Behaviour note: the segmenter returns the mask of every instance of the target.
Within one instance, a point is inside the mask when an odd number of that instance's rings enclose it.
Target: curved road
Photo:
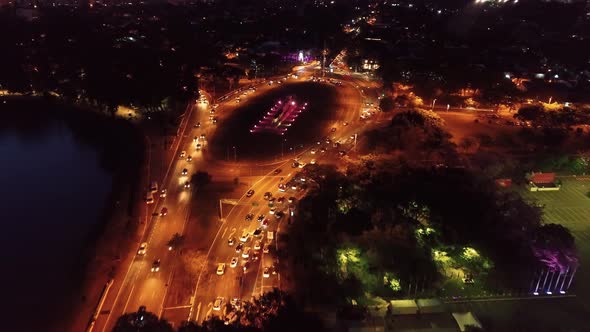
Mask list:
[[[178,149],[186,151],[193,159],[190,163],[184,158],[173,159],[160,189],[167,188],[167,197],[157,199],[156,204],[148,205],[149,216],[165,207],[169,210],[167,216],[152,216],[147,224],[142,241],[148,243],[145,256],[132,252],[133,258],[123,279],[116,280],[104,303],[92,331],[111,331],[118,317],[122,314],[135,311],[142,306],[171,322],[175,326],[186,320],[200,321],[213,314],[222,316],[225,310],[214,310],[213,303],[217,297],[223,298],[226,304],[232,297],[246,300],[274,287],[280,287],[281,270],[263,277],[263,267],[278,266],[275,253],[276,243],[268,239],[268,230],[275,233],[284,231],[288,212],[288,203],[276,204],[277,210],[285,210],[285,216],[279,220],[269,213],[269,207],[263,197],[265,192],[271,192],[274,197],[300,197],[304,194],[290,190],[285,193],[278,191],[278,184],[287,180],[299,170],[291,167],[292,158],[261,166],[256,164],[218,162],[207,159],[202,150],[196,151],[193,136],[211,137],[216,125],[210,120],[209,108],[202,104],[196,104],[189,111],[181,129],[182,135]],[[181,174],[185,167],[189,175],[199,170],[207,171],[215,178],[251,177],[255,194],[247,198],[245,192],[231,201],[233,207],[223,206],[227,213],[207,241],[207,259],[196,280],[190,285],[175,283],[174,272],[180,270],[175,264],[182,264],[176,250],[169,251],[167,243],[175,233],[183,234],[190,216],[193,188],[184,188],[184,184],[189,178]],[[349,137],[359,132],[364,123],[358,121],[363,101],[359,79],[352,83],[345,82],[339,89],[342,107],[335,116],[332,126],[336,128],[336,133],[325,127],[326,136],[345,143],[339,150],[351,149],[355,142]],[[241,266],[247,259],[235,251],[235,244],[229,247],[228,240],[232,236],[238,244],[243,231],[251,233],[260,226],[257,220],[257,215],[265,215],[269,222],[261,237],[254,240],[252,234],[243,246],[252,248],[248,270],[244,272]],[[325,154],[312,155],[309,149],[299,153],[302,162],[308,163],[312,158],[320,162],[338,162],[338,152],[325,143],[321,144],[329,149]],[[220,125],[236,106],[231,97],[217,107],[217,115]],[[252,261],[255,240],[271,245],[269,253],[258,252],[258,260]],[[166,299],[172,288],[174,293],[185,293],[189,302],[179,303]],[[262,83],[254,94],[264,93],[273,87]],[[152,262],[161,260],[160,271],[151,272]],[[226,263],[226,268],[223,275],[217,275],[218,263]],[[239,263],[236,268],[229,267],[232,257],[238,257]],[[245,221],[245,217],[249,212],[254,215],[253,221]],[[208,141],[199,140],[206,152]],[[305,80],[307,75],[300,72],[299,80]],[[201,128],[193,128],[193,123],[201,122]],[[275,174],[274,169],[281,169],[281,173]]]

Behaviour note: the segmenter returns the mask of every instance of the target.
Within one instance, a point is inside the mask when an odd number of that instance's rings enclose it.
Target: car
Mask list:
[[[288,202],[291,204],[295,202],[296,202],[297,199],[294,197],[289,197]]]
[[[202,145],[199,143],[200,144],[196,144],[195,149],[198,151],[202,149]]]
[[[241,101],[241,99],[240,98],[236,98],[235,101],[236,103],[240,103]]]
[[[197,137],[199,136],[195,136],[193,139],[193,143],[197,144],[195,143],[197,143],[199,138]]]
[[[264,254],[269,253],[270,244],[268,243],[263,245],[263,250],[262,250]]]
[[[200,128],[201,124],[202,123],[198,122],[193,126],[196,128]]]
[[[160,197],[163,198],[165,198],[167,195],[167,191],[166,189],[162,189],[160,193]]]
[[[269,267],[265,267],[263,271],[263,277],[265,278],[269,278],[270,276],[270,269]]]
[[[261,249],[261,243],[258,239],[256,242],[255,240],[254,246],[254,250],[257,251]]]
[[[274,175],[277,175],[282,172],[282,169],[275,169],[273,172]]]
[[[275,213],[275,217],[277,220],[282,218],[284,216],[284,212],[283,211],[279,211]]]
[[[160,263],[161,263],[160,259],[155,260],[152,264],[151,271],[152,272],[158,272],[160,269]]]
[[[244,272],[245,274],[248,270],[250,266],[250,262],[246,261],[245,260],[242,266]]]
[[[348,122],[344,122],[343,124],[344,126],[348,126],[350,124]]]
[[[270,192],[266,192],[264,195],[264,200],[268,200],[272,197],[272,193]]]
[[[299,163],[298,168],[301,168],[305,167],[306,164],[304,163]]]
[[[243,248],[243,245],[244,244],[240,243],[236,246],[235,251],[237,253],[241,252]]]
[[[266,215],[262,214],[258,216],[257,220],[258,222],[262,222],[265,218],[265,216]]]
[[[261,226],[266,228],[267,226],[268,228],[269,221],[270,220],[266,219],[261,223]]]
[[[187,162],[191,162],[192,160],[192,156],[189,155],[186,159]]]
[[[326,137],[325,142],[326,144],[330,145],[331,143],[331,139],[327,138]]]
[[[331,130],[332,134],[334,132],[336,132],[337,128],[336,127],[332,127]]]
[[[184,151],[181,151],[180,156],[179,156],[181,159],[185,157],[186,155],[186,151],[182,150]]]
[[[210,114],[214,114],[215,113],[215,109],[211,108],[213,109],[210,109]]]
[[[342,150],[340,151],[338,152],[340,153],[338,153],[340,157],[344,157],[346,154],[346,152]]]
[[[286,191],[286,187],[285,184],[281,183],[279,183],[278,186],[279,191],[284,192]]]
[[[213,305],[213,310],[217,311],[221,310],[221,309],[223,302],[223,298],[221,297],[217,297],[214,302]]]
[[[230,266],[231,268],[235,268],[237,266],[239,259],[238,257],[233,257],[230,262]]]
[[[205,140],[205,136],[206,138],[205,134],[201,134],[200,137],[201,140]]]
[[[232,298],[230,301],[230,303],[234,308],[239,309],[241,306],[241,300],[238,298]]]
[[[246,259],[249,258],[251,252],[251,248],[250,247],[246,247],[242,253],[242,258]]]
[[[233,246],[235,243],[235,239],[234,237],[230,237],[228,240],[228,246]]]
[[[152,193],[153,192],[148,191],[145,196],[145,200],[147,204],[152,204],[154,203],[154,199]]]
[[[152,181],[154,182],[151,182],[150,186],[150,190],[153,194],[154,193],[158,192],[158,183],[156,181]]]
[[[246,222],[247,221],[251,221],[253,219],[254,215],[252,213],[248,213],[245,217]]]
[[[262,229],[260,228],[258,228],[254,231],[253,236],[258,238],[262,237]]]
[[[294,181],[291,185],[291,189],[293,190],[297,190],[297,186],[298,187],[296,183]]]
[[[181,171],[181,175],[184,176],[186,176],[188,174],[188,170],[185,168]]]
[[[322,147],[320,150],[321,153],[325,153],[326,152],[326,148]]]
[[[277,207],[271,207],[269,211],[269,212],[271,215],[275,214],[276,208]]]
[[[216,273],[218,274],[216,275],[223,275],[225,271],[225,267],[226,267],[225,263],[219,263],[217,269]]]
[[[293,161],[291,167],[294,168],[298,168],[299,166],[299,162],[297,161]]]
[[[146,242],[142,242],[144,243],[141,243],[137,252],[138,255],[145,255],[147,250],[147,247],[148,243]]]
[[[160,212],[160,216],[166,216],[168,212],[168,209],[166,207],[162,207]]]
[[[315,165],[316,163],[316,159],[312,159],[310,162],[310,164]]]
[[[218,122],[218,118],[217,117],[213,117],[212,121],[214,125],[215,124]]]
[[[185,189],[191,188],[189,187],[191,186],[189,181],[185,181],[184,186]]]
[[[334,142],[333,145],[334,148],[339,148],[340,147],[340,143],[338,142]]]
[[[250,235],[248,231],[246,230],[244,230],[240,238],[240,241],[243,242],[247,242],[249,238]]]
[[[285,197],[283,196],[284,197],[280,197],[277,199],[277,203],[281,204],[285,202]]]
[[[318,151],[314,148],[313,147],[310,151],[311,154],[316,154],[317,152]]]
[[[246,195],[248,197],[252,197],[254,195],[255,191],[252,189],[248,190],[248,191]]]
[[[268,205],[271,206],[273,206],[275,201],[276,201],[276,198],[275,197],[271,197],[268,201]]]

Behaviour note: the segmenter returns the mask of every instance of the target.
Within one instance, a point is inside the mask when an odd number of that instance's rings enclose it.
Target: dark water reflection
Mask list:
[[[4,331],[42,331],[45,326],[65,310],[69,299],[73,296],[84,265],[82,254],[100,219],[112,186],[112,175],[101,166],[100,152],[88,144],[80,141],[65,122],[54,118],[47,114],[39,114],[18,106],[13,107],[4,105],[0,109],[5,120],[0,126],[0,155],[2,161],[0,171],[0,207],[3,230],[0,234],[0,260],[1,266],[0,281],[5,291],[4,298],[6,306],[2,313],[8,320],[9,326],[3,326]],[[16,116],[11,112],[20,112]]]

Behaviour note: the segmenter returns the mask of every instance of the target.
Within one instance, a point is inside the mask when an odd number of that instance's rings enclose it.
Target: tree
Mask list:
[[[380,108],[382,112],[388,112],[393,111],[395,106],[393,98],[389,96],[385,96],[387,97],[382,98],[379,104]]]
[[[208,173],[207,172],[198,170],[195,174],[193,174],[191,178],[191,182],[196,186],[198,187],[202,187],[210,183],[212,179],[212,176]]]
[[[142,305],[137,312],[125,314],[118,319],[112,332],[175,332],[171,325],[166,320],[160,319],[154,314],[146,311],[146,308]]]
[[[542,107],[538,105],[527,106],[521,107],[518,111],[514,116],[515,119],[526,122],[531,121],[536,127],[546,122],[546,113]]]
[[[533,253],[545,267],[552,271],[565,272],[569,267],[578,265],[578,254],[575,245],[575,241],[569,230],[563,226],[558,224],[545,224],[536,229],[532,242]]]

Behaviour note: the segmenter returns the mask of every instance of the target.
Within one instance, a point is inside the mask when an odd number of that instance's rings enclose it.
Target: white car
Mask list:
[[[269,251],[270,243],[268,243],[264,245],[263,248],[263,253],[265,254],[269,253]]]
[[[246,247],[242,254],[242,258],[246,259],[249,258],[251,252],[251,248],[250,247]]]
[[[214,302],[213,306],[213,310],[217,311],[221,310],[221,307],[223,303],[223,298],[221,297],[217,297]]]
[[[167,191],[166,189],[162,189],[160,193],[160,197],[163,198],[165,198],[167,195]]]
[[[184,151],[181,151],[180,156],[180,158],[184,158],[186,155],[186,151],[182,150]]]
[[[149,244],[146,242],[144,242],[140,244],[137,254],[140,255],[145,255],[146,253],[147,245]]]
[[[152,204],[154,203],[154,199],[152,193],[148,191],[146,194],[145,199],[146,203],[148,204]]]
[[[238,257],[234,257],[231,259],[230,266],[231,268],[235,268],[237,266],[239,259]]]
[[[226,267],[225,263],[219,263],[217,269],[217,275],[223,275],[225,271],[225,267]]]
[[[250,235],[248,231],[246,230],[244,230],[241,237],[240,236],[240,241],[243,242],[247,242],[248,240]]]
[[[261,249],[261,242],[259,241],[255,241],[254,248],[255,252],[256,251]]]
[[[191,162],[192,160],[192,156],[189,155],[186,159],[187,162]]]
[[[311,154],[316,154],[317,150],[314,148],[313,147],[310,151]]]
[[[316,163],[316,159],[312,159],[310,162],[310,164],[315,165]]]
[[[265,267],[263,271],[263,277],[265,278],[269,278],[270,276],[270,269],[269,267]]]

